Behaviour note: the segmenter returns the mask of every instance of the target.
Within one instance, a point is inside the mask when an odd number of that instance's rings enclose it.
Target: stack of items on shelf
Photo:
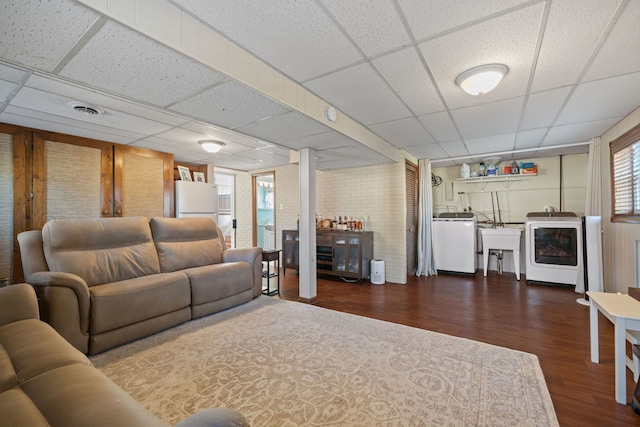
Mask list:
[[[524,163],[520,163],[520,173],[523,174],[536,174],[537,172],[537,166],[532,162],[528,162]]]
[[[316,215],[316,228],[323,229],[348,230],[351,231],[364,231],[364,217],[358,216],[356,217],[338,216],[337,220],[335,215],[333,218],[334,219],[324,218],[320,215]]]

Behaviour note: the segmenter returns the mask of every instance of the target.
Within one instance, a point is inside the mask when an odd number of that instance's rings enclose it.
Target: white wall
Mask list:
[[[611,191],[609,143],[640,123],[640,108],[633,112],[607,132],[601,136],[600,147],[602,190],[603,226],[604,233],[603,240],[604,284],[605,291],[626,293],[628,287],[636,287],[636,270],[639,266],[637,262],[636,246],[640,241],[640,228],[639,224],[623,223],[614,223],[610,222],[611,214]]]

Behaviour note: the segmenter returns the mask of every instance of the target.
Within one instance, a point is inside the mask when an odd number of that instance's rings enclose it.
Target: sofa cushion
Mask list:
[[[159,262],[147,220],[142,217],[122,217],[124,218],[80,219],[59,219],[48,221],[42,229],[44,253],[50,271],[73,273],[82,278],[88,286],[119,281],[160,272]]]
[[[34,427],[49,427],[51,426],[31,400],[20,388],[14,388],[0,393],[0,412],[2,420],[2,426],[10,426],[21,427],[25,426]]]
[[[69,344],[47,324],[36,319],[20,320],[0,327],[0,346],[9,358],[8,362],[17,377],[17,383],[19,384],[45,372],[64,365],[74,364],[91,365],[87,357]],[[6,359],[0,353],[0,368],[2,372],[0,377],[4,376],[5,368],[8,368]]]
[[[216,223],[212,218],[166,218],[159,217],[150,219],[150,224],[160,263],[161,272],[169,272],[183,269],[220,263],[222,259],[223,248]]]
[[[16,386],[17,384],[17,375],[14,369],[10,358],[5,349],[0,344],[0,393]]]
[[[192,302],[193,306],[223,299],[230,296],[243,292],[252,288],[252,276],[253,272],[250,264],[246,262],[230,262],[193,268],[184,270],[184,272],[189,278],[191,284]]]
[[[172,273],[158,274],[140,277],[90,288],[91,300],[91,323],[90,330],[91,334],[101,333],[149,319],[189,306],[191,302],[189,279],[183,272],[174,272]]]
[[[112,427],[167,426],[142,406],[132,397],[92,366],[76,365],[68,365],[42,374],[21,385],[21,389],[32,401],[51,426],[73,426]]]

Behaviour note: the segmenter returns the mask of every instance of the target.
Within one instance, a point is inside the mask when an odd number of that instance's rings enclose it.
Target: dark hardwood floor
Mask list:
[[[523,278],[519,283],[511,272],[500,275],[491,271],[485,279],[479,270],[474,277],[447,275],[424,278],[411,277],[406,285],[387,283],[383,285],[372,285],[367,281],[362,285],[318,278],[318,306],[466,338],[536,354],[545,376],[560,426],[640,426],[640,415],[636,415],[630,406],[616,403],[614,396],[614,366],[613,325],[600,314],[600,364],[590,362],[589,308],[575,302],[579,295],[570,289],[539,285],[527,285]],[[298,274],[288,269],[281,277],[280,298],[298,301]],[[629,402],[635,386],[632,373],[627,369],[627,394]]]

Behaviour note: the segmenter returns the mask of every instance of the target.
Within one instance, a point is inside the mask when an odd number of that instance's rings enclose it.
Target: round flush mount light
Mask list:
[[[104,110],[102,108],[85,103],[79,102],[69,102],[67,105],[75,111],[89,115],[97,115],[104,114]]]
[[[225,145],[224,143],[216,140],[202,140],[198,141],[202,148],[207,152],[211,153],[215,153],[221,150]]]
[[[502,64],[486,64],[468,70],[462,73],[456,78],[455,83],[463,89],[466,93],[473,95],[481,95],[489,92],[496,88],[503,78],[508,72],[508,67]]]

